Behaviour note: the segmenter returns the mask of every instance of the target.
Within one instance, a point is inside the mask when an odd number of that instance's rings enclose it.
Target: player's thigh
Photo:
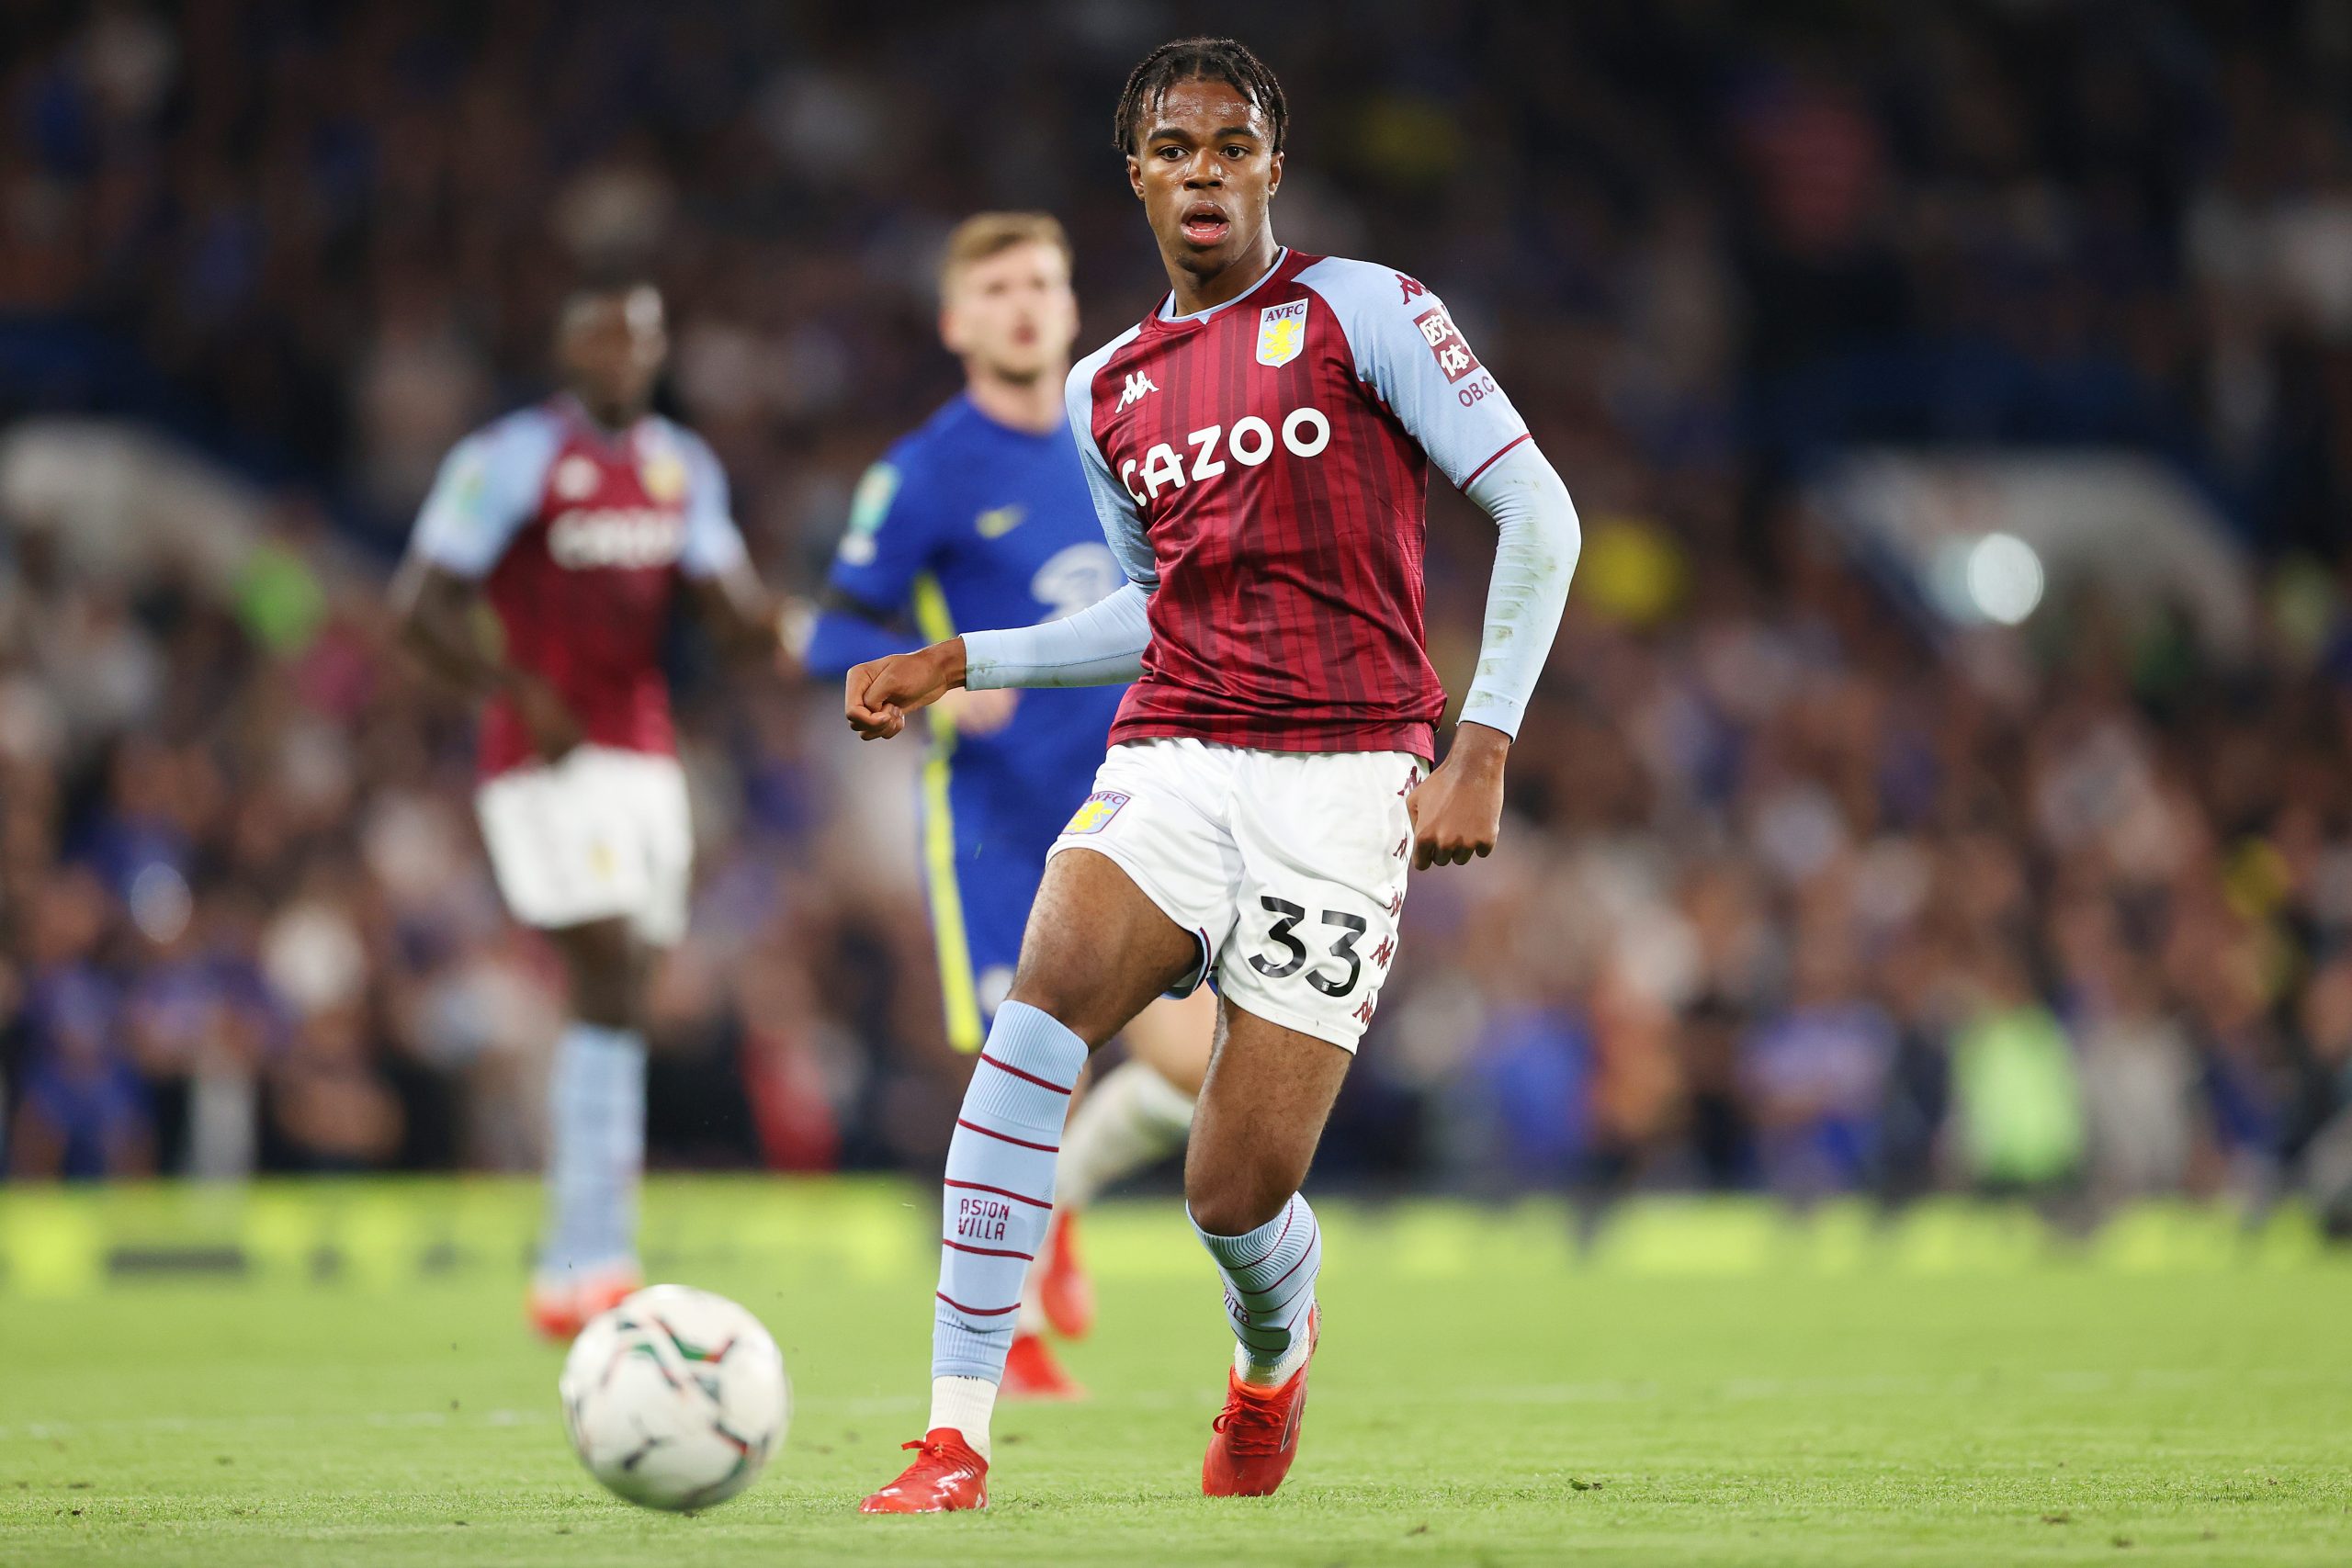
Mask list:
[[[1101,1044],[1160,993],[1204,975],[1229,929],[1241,862],[1225,818],[1235,753],[1193,741],[1159,740],[1114,747],[1098,769],[1094,789],[1057,838],[1025,930],[1012,998],[1048,1010],[1092,1046]]]
[[[1146,1006],[1121,1033],[1131,1056],[1184,1092],[1197,1094],[1205,1077],[1216,1031],[1218,1004],[1215,993],[1204,985],[1183,998],[1163,998]]]
[[[1396,956],[1412,833],[1406,798],[1421,773],[1419,761],[1399,753],[1250,754],[1232,819],[1243,866],[1234,938],[1220,957],[1217,972],[1220,994],[1250,1013],[1353,1051],[1374,1015],[1379,993]]]
[[[1348,1050],[1312,1034],[1257,1016],[1228,999],[1221,1008],[1215,1052],[1198,1101],[1186,1157],[1186,1201],[1197,1224],[1214,1235],[1240,1235],[1272,1219],[1303,1182],[1352,1057]]]
[[[1049,862],[1028,921],[1010,998],[1041,1009],[1081,1038],[1091,1049],[1106,1042],[1153,999],[1199,967],[1199,940],[1164,913],[1118,863],[1093,850],[1065,850]]]

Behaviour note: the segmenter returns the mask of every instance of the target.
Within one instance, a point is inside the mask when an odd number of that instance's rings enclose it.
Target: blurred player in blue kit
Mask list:
[[[869,469],[859,485],[804,660],[810,675],[841,677],[854,665],[978,629],[1053,621],[1097,603],[1126,581],[1098,524],[1067,415],[1063,391],[1079,321],[1068,243],[1058,221],[1042,213],[980,213],[952,234],[942,269],[941,338],[966,366],[967,388]],[[1008,988],[1049,847],[1091,793],[1124,685],[1051,690],[959,692],[933,710],[931,751],[922,772],[923,852],[949,1040],[959,1051],[977,1052]],[[1205,989],[1150,1006],[1123,1032],[1130,1059],[1101,1078],[1071,1113],[1058,1156],[1055,1212],[1044,1257],[1030,1267],[1003,1388],[1010,1396],[1073,1397],[1080,1392],[1057,1366],[1040,1331],[1079,1336],[1091,1325],[1091,1294],[1077,1258],[1072,1217],[1108,1184],[1182,1147],[1208,1057],[1215,1001]]]

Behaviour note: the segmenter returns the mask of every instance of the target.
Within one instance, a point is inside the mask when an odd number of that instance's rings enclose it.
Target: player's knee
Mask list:
[[[572,1012],[582,1022],[600,1028],[634,1032],[643,1029],[644,1010],[632,987],[606,977],[594,984],[575,985]]]
[[[1105,1025],[1090,998],[1073,987],[1024,983],[1017,978],[1006,998],[1032,1007],[1048,1015],[1081,1040],[1090,1052],[1098,1048],[1116,1032],[1117,1024]]]
[[[1285,1173],[1264,1169],[1215,1169],[1209,1163],[1188,1160],[1185,1183],[1187,1206],[1196,1225],[1213,1235],[1237,1236],[1257,1229],[1280,1214],[1297,1186]]]
[[[644,959],[632,935],[616,921],[567,931],[559,941],[568,973],[571,1013],[582,1021],[601,1028],[637,1032],[644,1025]]]
[[[1098,974],[1089,975],[1082,966],[1041,958],[1035,944],[1025,944],[1007,998],[1044,1011],[1082,1040],[1090,1051],[1100,1047],[1127,1021],[1124,1017],[1115,1017],[1116,1003],[1103,995],[1105,987]]]

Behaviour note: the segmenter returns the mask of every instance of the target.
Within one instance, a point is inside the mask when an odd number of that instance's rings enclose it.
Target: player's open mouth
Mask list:
[[[1214,245],[1225,238],[1231,225],[1222,211],[1211,204],[1199,203],[1188,209],[1181,222],[1181,231],[1189,242],[1201,246]]]

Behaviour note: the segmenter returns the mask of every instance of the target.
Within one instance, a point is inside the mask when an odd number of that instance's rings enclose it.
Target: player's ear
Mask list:
[[[1269,180],[1267,188],[1270,198],[1278,191],[1283,177],[1285,157],[1283,152],[1276,151],[1271,156]]]
[[[1144,199],[1144,186],[1141,175],[1140,159],[1131,153],[1125,159],[1132,192],[1138,200]]]
[[[938,316],[938,331],[943,345],[952,354],[961,355],[965,350],[957,313],[949,306],[943,304]]]

